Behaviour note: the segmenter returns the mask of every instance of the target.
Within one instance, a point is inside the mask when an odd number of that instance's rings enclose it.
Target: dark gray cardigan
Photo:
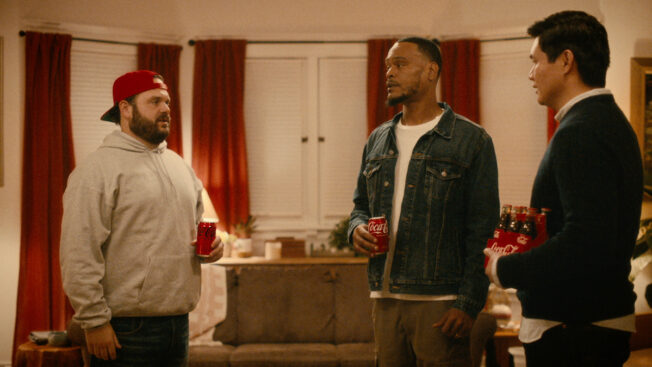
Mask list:
[[[612,95],[599,95],[584,99],[573,106],[563,118],[541,162],[532,191],[531,206],[551,208],[547,226],[549,240],[537,248],[526,253],[507,256],[499,260],[497,270],[500,281],[504,286],[518,288],[524,316],[573,323],[586,323],[618,317],[633,313],[635,297],[632,284],[628,280],[630,260],[638,231],[641,208],[643,182],[641,156],[635,134],[626,118],[616,104]]]

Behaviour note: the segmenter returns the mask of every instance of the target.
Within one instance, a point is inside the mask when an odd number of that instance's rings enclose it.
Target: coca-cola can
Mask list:
[[[377,240],[376,247],[377,245],[377,250],[373,252],[377,254],[388,252],[388,226],[386,218],[383,216],[381,217],[374,217],[369,219],[368,224],[368,232],[374,236]]]
[[[218,221],[217,219],[207,218],[201,220],[198,226],[197,238],[196,245],[196,254],[201,257],[208,257],[212,250],[211,246],[214,241],[216,237],[216,225]]]

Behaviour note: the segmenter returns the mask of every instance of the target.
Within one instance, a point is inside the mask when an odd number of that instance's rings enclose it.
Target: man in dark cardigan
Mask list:
[[[531,207],[551,209],[547,219],[548,240],[540,246],[525,253],[502,256],[488,249],[484,252],[490,259],[485,271],[492,282],[504,288],[516,288],[522,304],[523,319],[519,336],[524,345],[528,367],[547,366],[622,366],[629,356],[629,337],[634,328],[634,302],[636,297],[628,277],[632,252],[638,232],[643,186],[641,155],[635,134],[610,92],[604,88],[607,68],[609,64],[609,49],[606,30],[594,17],[580,11],[566,11],[551,15],[529,27],[528,32],[534,39],[530,54],[533,64],[529,76],[537,93],[538,102],[557,111],[556,119],[561,123],[541,161],[532,192]]]

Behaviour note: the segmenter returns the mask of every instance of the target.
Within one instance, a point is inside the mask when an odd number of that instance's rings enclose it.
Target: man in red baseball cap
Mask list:
[[[167,149],[165,140],[169,133],[170,115],[168,88],[160,75],[152,71],[140,70],[125,74],[116,79],[113,88],[114,105],[102,116],[102,120],[115,122],[121,127],[107,136],[98,150],[90,154],[70,175],[63,200],[64,208],[61,236],[60,259],[64,289],[75,311],[73,322],[83,329],[88,351],[92,356],[91,366],[142,366],[147,365],[188,366],[188,312],[194,308],[199,298],[200,284],[200,262],[215,262],[222,256],[223,248],[218,237],[212,244],[213,250],[207,259],[199,259],[193,248],[199,222],[203,212],[202,185],[189,165],[176,153]]]

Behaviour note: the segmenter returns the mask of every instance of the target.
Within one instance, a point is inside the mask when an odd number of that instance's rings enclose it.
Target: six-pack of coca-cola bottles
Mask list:
[[[510,254],[516,252],[523,252],[539,245],[547,240],[546,218],[550,210],[546,208],[542,208],[540,212],[537,208],[530,208],[523,206],[513,206],[509,204],[502,205],[498,227],[494,230],[494,237],[487,241],[487,248],[502,254]]]
[[[539,230],[545,231],[546,216],[551,210],[543,207],[540,214],[538,208],[528,208],[524,206],[517,206],[513,207],[509,204],[502,205],[500,220],[497,229],[504,232],[510,232],[524,234],[529,236],[532,238],[536,238]]]

